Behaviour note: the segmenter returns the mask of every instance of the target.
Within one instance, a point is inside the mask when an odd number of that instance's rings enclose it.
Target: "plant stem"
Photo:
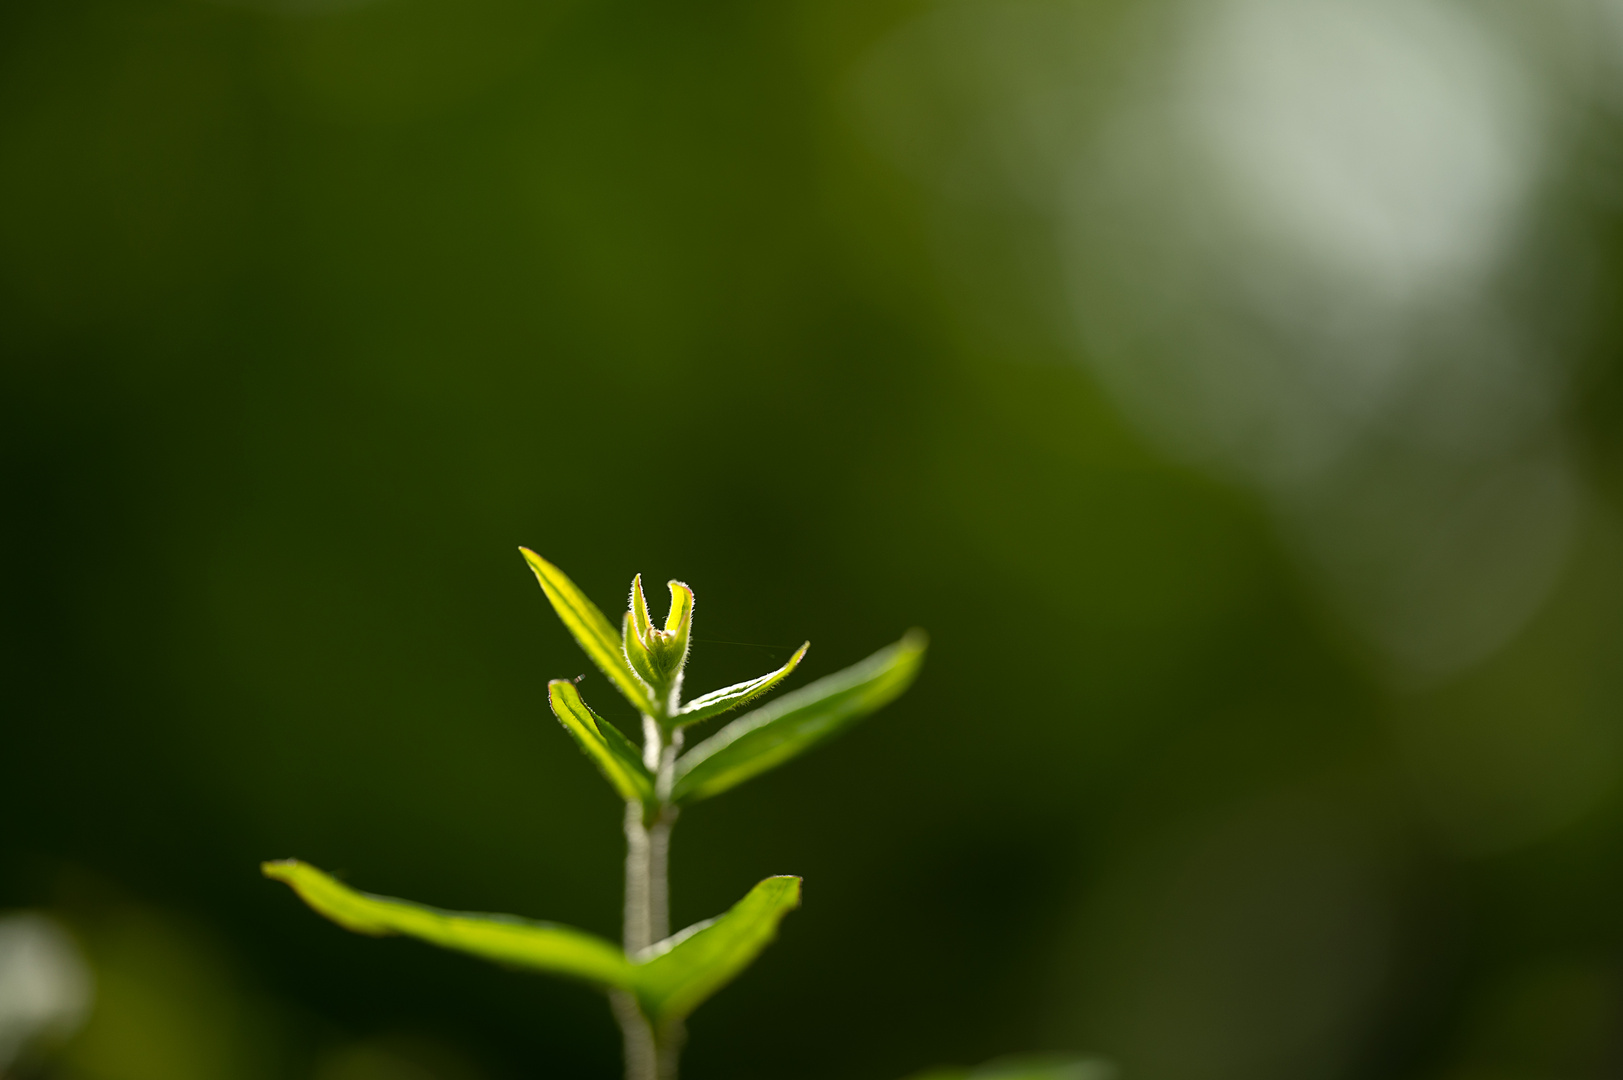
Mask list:
[[[633,956],[669,935],[669,903],[668,864],[670,836],[678,811],[669,801],[676,757],[681,748],[682,736],[680,730],[667,734],[653,717],[645,717],[645,759],[656,771],[656,787],[661,807],[651,822],[646,820],[644,807],[639,803],[626,804],[625,829],[627,845],[623,942],[626,953]],[[630,994],[618,992],[611,995],[611,1006],[624,1036],[626,1080],[676,1080],[679,1052],[686,1033],[680,1023],[655,1030]]]
[[[627,955],[634,955],[654,942],[652,922],[653,910],[652,883],[652,839],[643,819],[643,806],[629,801],[626,805],[625,824],[627,851],[625,869],[625,884],[623,945]]]
[[[633,995],[625,991],[615,991],[610,994],[611,1009],[623,1033],[625,1072],[627,1080],[655,1080],[658,1076],[658,1051],[651,1026],[643,1015]]]

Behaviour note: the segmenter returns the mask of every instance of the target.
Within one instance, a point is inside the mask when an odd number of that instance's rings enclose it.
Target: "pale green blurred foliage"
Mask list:
[[[94,1001],[94,980],[74,938],[56,919],[37,911],[0,913],[0,1074],[41,1054],[49,1052],[80,1028]]]
[[[1131,426],[1170,457],[1257,494],[1331,647],[1368,678],[1380,735],[1313,752],[1296,734],[1332,729],[1336,710],[1291,699],[1253,701],[1167,753],[1121,820],[1141,823],[1097,877],[1054,963],[1050,1030],[1079,1045],[1102,1046],[1155,1079],[1332,1076],[1363,1068],[1412,948],[1446,949],[1452,921],[1432,923],[1402,882],[1422,846],[1435,844],[1463,860],[1560,858],[1573,880],[1602,847],[1623,772],[1623,547],[1616,513],[1580,448],[1570,401],[1614,316],[1606,248],[1616,181],[1615,112],[1623,82],[1622,4],[1601,2],[1461,4],[1438,0],[1155,0],[1118,4],[962,1],[929,6],[877,42],[849,79],[849,114],[873,147],[930,200],[933,255],[961,322],[991,351],[1051,351],[1088,368]],[[1502,1075],[1595,1076],[1615,1061],[1618,1019],[1571,990],[1572,1025],[1555,1001],[1515,1022],[1553,1046],[1613,1044],[1565,1065],[1534,1053]],[[1461,1048],[1463,1070],[1493,1058]]]

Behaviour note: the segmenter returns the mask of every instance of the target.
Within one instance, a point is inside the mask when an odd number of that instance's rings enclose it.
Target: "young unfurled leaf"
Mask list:
[[[795,670],[809,648],[808,641],[798,649],[784,666],[764,676],[708,693],[694,699],[681,709],[678,719],[679,727],[706,720],[739,707],[768,692]]]
[[[653,651],[656,661],[666,674],[667,679],[673,679],[681,673],[688,655],[691,625],[694,608],[694,595],[688,585],[672,579],[668,584],[671,595],[671,602],[663,634],[656,634]]]
[[[632,618],[632,629],[645,643],[649,638],[652,625],[639,573],[634,576],[630,592],[628,611]]]
[[[657,688],[660,680],[646,647],[645,639],[636,632],[636,620],[631,610],[624,614],[622,625],[622,644],[626,658],[634,672],[653,688]]]
[[[634,989],[645,1015],[657,1026],[680,1021],[744,970],[774,938],[780,919],[799,905],[801,878],[779,875],[760,882],[724,915],[691,927],[655,945],[637,957]]]
[[[522,919],[514,916],[444,911],[408,901],[362,893],[341,883],[314,867],[292,859],[261,864],[265,876],[287,883],[313,910],[352,931],[375,936],[404,935],[506,964],[582,979],[604,987],[631,989],[635,979],[635,968],[618,946],[583,931],[560,925]]]
[[[634,579],[631,590],[630,607],[623,625],[622,637],[624,654],[630,666],[651,689],[656,697],[662,698],[678,685],[688,652],[694,596],[688,586],[674,580],[668,583],[673,596],[665,630],[654,629],[651,624],[639,574]]]
[[[794,757],[893,700],[910,685],[921,664],[928,640],[921,631],[913,630],[899,641],[856,665],[811,684],[730,723],[678,760],[672,797],[675,802],[692,802],[715,795]]]
[[[624,800],[650,806],[654,798],[654,780],[636,747],[615,726],[599,717],[581,699],[574,684],[568,680],[552,680],[548,688],[552,710],[562,725]]]
[[[599,609],[559,569],[528,549],[520,547],[521,552],[537,578],[558,616],[590,658],[632,704],[642,712],[652,712],[648,688],[628,664],[620,637]]]
[[[916,1075],[909,1080],[1114,1080],[1118,1072],[1110,1062],[1098,1058],[1037,1057],[1000,1059],[975,1069],[939,1069]]]
[[[682,680],[682,667],[688,663],[688,633],[693,625],[693,591],[680,581],[670,581],[670,614],[665,619],[665,630],[655,630],[648,618],[648,599],[643,599],[643,576],[640,572],[631,582],[631,611],[626,612],[625,627],[622,634],[626,660],[657,695],[665,695]]]

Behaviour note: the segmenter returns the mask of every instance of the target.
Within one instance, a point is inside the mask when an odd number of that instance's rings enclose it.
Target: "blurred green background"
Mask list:
[[[405,942],[349,937],[256,874],[261,858],[301,856],[381,893],[616,930],[621,852],[618,804],[546,713],[545,680],[587,672],[582,693],[615,721],[628,717],[558,624],[514,549],[534,546],[612,611],[634,572],[696,589],[694,692],[766,672],[809,637],[808,678],[838,669],[920,624],[934,643],[920,684],[888,711],[817,754],[684,815],[673,852],[676,925],[716,914],[767,873],[804,874],[807,900],[763,961],[692,1020],[687,1076],[882,1079],[1016,1051],[1096,1051],[1134,1080],[1417,1078],[1575,1080],[1623,1073],[1623,531],[1614,505],[1623,488],[1623,13],[1607,2],[968,0],[677,0],[13,0],[0,9],[0,460],[4,484],[0,908],[43,910],[72,932],[96,977],[86,1026],[16,1068],[59,1080],[477,1080],[618,1075],[618,1034],[594,994]]]

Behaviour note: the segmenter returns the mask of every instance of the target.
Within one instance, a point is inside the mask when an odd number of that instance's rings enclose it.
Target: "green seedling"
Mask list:
[[[668,923],[668,856],[671,831],[682,807],[719,794],[803,753],[882,707],[907,689],[922,664],[927,640],[917,629],[861,662],[745,714],[683,752],[689,728],[747,704],[775,689],[796,670],[810,645],[802,645],[780,669],[750,681],[682,701],[683,676],[691,642],[694,596],[687,584],[670,581],[671,605],[662,629],[653,624],[638,576],[619,631],[560,570],[527,549],[520,549],[557,614],[591,660],[641,715],[642,747],[585,703],[572,680],[549,683],[550,706],[563,727],[624,802],[627,846],[623,940],[621,946],[572,927],[509,916],[446,911],[398,899],[362,893],[297,860],[266,862],[263,873],[289,885],[310,907],[348,930],[373,936],[404,935],[509,965],[573,978],[605,990],[623,1034],[627,1080],[675,1080],[685,1017],[749,966],[774,937],[780,920],[801,902],[799,877],[767,877],[724,914],[671,934]]]

